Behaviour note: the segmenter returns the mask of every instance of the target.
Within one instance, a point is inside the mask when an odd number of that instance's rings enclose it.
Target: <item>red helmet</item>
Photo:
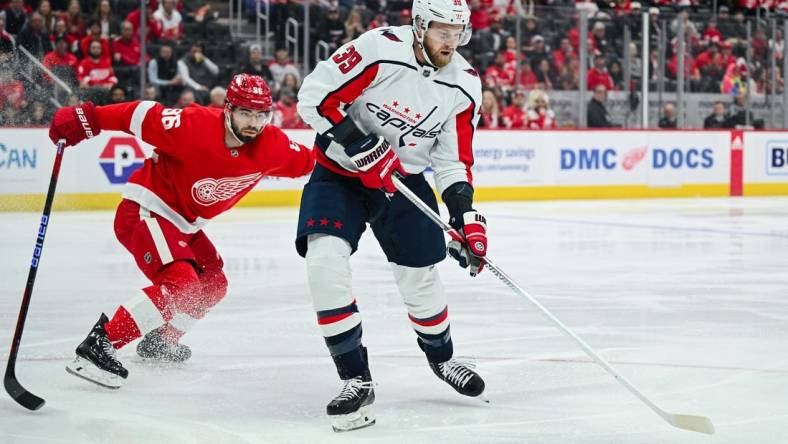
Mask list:
[[[270,90],[264,79],[258,76],[247,74],[239,74],[234,76],[227,88],[226,98],[226,102],[235,107],[241,107],[253,110],[268,112],[272,110],[272,98]]]

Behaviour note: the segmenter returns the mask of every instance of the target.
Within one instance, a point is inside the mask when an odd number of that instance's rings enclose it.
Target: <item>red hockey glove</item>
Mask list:
[[[57,143],[61,138],[66,140],[66,146],[72,146],[77,144],[83,140],[94,137],[99,134],[101,130],[94,112],[94,105],[90,102],[86,102],[76,106],[59,108],[55,113],[50,127],[49,136],[53,143]]]
[[[401,165],[398,157],[384,138],[373,134],[369,135],[347,147],[345,150],[351,160],[358,170],[359,177],[364,186],[375,189],[383,189],[391,194],[397,191],[392,180],[392,174],[396,171],[403,175],[407,175]]]
[[[466,237],[463,239],[452,236],[452,240],[448,243],[447,250],[452,257],[457,260],[462,268],[466,268],[470,267],[470,275],[475,276],[483,270],[484,264],[484,260],[487,250],[486,220],[484,216],[474,210],[463,212],[462,221],[463,225],[460,231]]]

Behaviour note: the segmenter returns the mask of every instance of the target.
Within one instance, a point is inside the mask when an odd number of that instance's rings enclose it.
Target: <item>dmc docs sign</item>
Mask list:
[[[552,179],[556,185],[626,185],[679,186],[683,184],[701,184],[726,183],[729,179],[730,151],[730,135],[726,132],[592,131],[588,132],[568,131],[564,132],[553,132],[544,138],[553,148]]]

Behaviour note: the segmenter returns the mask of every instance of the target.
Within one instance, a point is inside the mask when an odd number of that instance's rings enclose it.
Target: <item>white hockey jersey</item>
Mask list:
[[[414,37],[411,26],[375,28],[339,48],[330,58],[319,63],[304,80],[298,95],[298,111],[304,121],[322,135],[348,115],[362,132],[383,136],[392,146],[407,173],[418,174],[431,165],[439,194],[454,183],[465,181],[472,184],[471,167],[473,163],[472,143],[481,104],[481,84],[478,74],[463,57],[455,52],[449,65],[437,70],[419,65],[413,50]],[[339,144],[332,142],[315,150],[318,163],[335,172],[346,175],[355,168]]]

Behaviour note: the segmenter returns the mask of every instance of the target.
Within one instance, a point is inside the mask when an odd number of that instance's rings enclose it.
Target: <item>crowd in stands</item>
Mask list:
[[[780,29],[773,35],[765,20],[756,21],[753,12],[757,6],[774,15],[788,9],[788,2],[718,1],[714,12],[710,1],[684,0],[574,2],[570,0],[545,0],[525,4],[510,0],[469,0],[474,33],[470,44],[458,50],[474,65],[482,78],[483,94],[481,128],[553,129],[573,122],[557,122],[548,97],[552,91],[575,91],[580,87],[580,10],[588,13],[587,47],[588,126],[615,126],[604,107],[608,90],[639,91],[643,63],[649,63],[651,88],[663,81],[667,91],[675,90],[678,70],[678,28],[682,22],[686,41],[684,65],[687,92],[727,93],[734,108],[746,91],[760,96],[771,92],[771,54],[775,59],[776,93],[783,93],[782,62],[784,43]],[[53,112],[52,95],[64,105],[90,100],[103,105],[142,97],[182,108],[194,102],[222,107],[227,80],[235,73],[246,72],[263,76],[272,87],[276,104],[275,123],[285,127],[305,128],[296,111],[296,99],[302,75],[284,48],[285,24],[288,18],[303,19],[302,0],[270,0],[270,13],[275,51],[269,60],[260,46],[234,41],[227,26],[204,0],[147,0],[145,69],[139,69],[142,47],[139,37],[142,14],[137,0],[0,0],[0,92],[2,125],[45,125]],[[411,24],[410,0],[315,0],[311,6],[312,42],[324,41],[331,51],[367,30],[382,26]],[[15,53],[15,47],[23,48],[72,89],[73,95],[63,94],[51,77],[30,66],[26,58]],[[646,61],[641,60],[642,12],[647,12],[651,22],[651,51]],[[662,127],[675,126],[675,105],[670,104],[663,111]],[[724,118],[710,119],[718,125],[734,124],[723,109]],[[660,65],[659,41],[666,41],[664,65]],[[746,20],[753,21],[752,36],[747,40]],[[631,44],[625,48],[625,28],[630,30]],[[245,3],[247,14],[255,10],[253,1]],[[749,65],[744,54],[749,44],[752,49]],[[147,88],[139,90],[141,76],[145,76]]]

